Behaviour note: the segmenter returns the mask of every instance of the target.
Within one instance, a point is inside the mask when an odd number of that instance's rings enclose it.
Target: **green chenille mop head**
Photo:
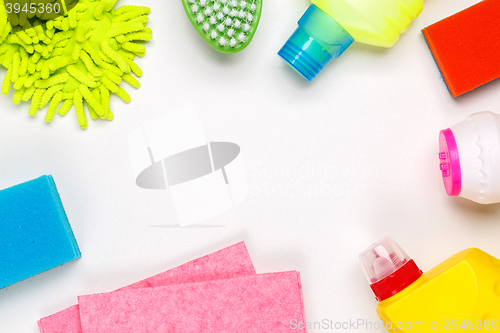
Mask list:
[[[57,112],[62,116],[66,115],[74,104],[79,124],[83,130],[87,128],[87,119],[84,107],[84,101],[93,120],[102,119],[111,120],[115,117],[109,108],[110,93],[115,93],[123,100],[128,103],[131,99],[127,92],[119,86],[123,80],[136,89],[141,85],[131,73],[138,77],[142,76],[142,71],[134,61],[135,56],[143,57],[146,50],[145,45],[133,43],[137,41],[148,41],[152,39],[152,30],[146,27],[150,8],[138,6],[123,6],[115,10],[114,6],[117,0],[80,0],[76,6],[64,15],[42,23],[32,14],[22,22],[15,22],[26,30],[13,29],[14,22],[9,22],[4,5],[4,0],[0,0],[0,63],[8,70],[0,91],[7,96],[12,85],[15,90],[13,104],[31,100],[29,115],[35,116],[38,110],[49,105],[45,120],[50,123]],[[33,24],[32,28],[26,28],[27,24]],[[29,4],[30,0],[22,0]],[[55,1],[37,0],[46,2]]]

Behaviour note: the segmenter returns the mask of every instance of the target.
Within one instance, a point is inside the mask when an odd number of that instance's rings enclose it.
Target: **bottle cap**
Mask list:
[[[444,184],[448,195],[451,196],[459,196],[462,188],[462,181],[460,160],[457,143],[454,135],[452,129],[447,129],[440,132],[439,143],[439,151],[440,167]]]
[[[440,136],[440,166],[446,190],[449,196],[459,196],[481,204],[491,204],[500,202],[500,115],[487,111],[483,111],[472,115],[465,120],[448,129],[441,131]]]
[[[371,246],[359,255],[362,263],[366,277],[378,301],[382,301],[391,297],[397,294],[416,281],[423,274],[416,264],[396,242],[392,238],[388,237]]]
[[[354,41],[350,34],[336,21],[321,9],[315,5],[311,5],[299,21],[299,26],[293,34],[278,53],[289,65],[308,80],[312,81],[331,60],[340,56]]]

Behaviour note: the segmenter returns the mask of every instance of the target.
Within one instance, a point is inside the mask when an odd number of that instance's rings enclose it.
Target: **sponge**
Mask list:
[[[497,25],[500,20],[500,0],[485,0],[473,6],[423,29],[423,34],[448,87],[448,88],[454,98],[500,77],[500,30]]]
[[[0,221],[1,225],[0,240],[0,289],[63,264],[81,257],[79,249],[69,223],[52,176],[43,176],[41,177],[0,191]]]

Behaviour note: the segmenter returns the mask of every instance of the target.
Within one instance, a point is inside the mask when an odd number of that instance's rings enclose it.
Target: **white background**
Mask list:
[[[0,98],[0,189],[46,174],[53,174],[82,253],[81,259],[0,291],[0,332],[37,332],[36,320],[75,304],[77,295],[110,291],[160,272],[242,240],[246,242],[258,273],[288,270],[301,271],[307,320],[323,320],[346,321],[362,318],[375,321],[377,304],[362,272],[357,255],[377,239],[390,235],[410,253],[425,272],[455,253],[470,247],[478,247],[500,258],[500,205],[480,206],[467,200],[446,197],[438,167],[438,133],[478,111],[487,110],[500,113],[500,84],[498,80],[456,99],[450,96],[421,33],[421,29],[477,2],[473,0],[427,1],[423,12],[392,49],[382,49],[354,44],[312,83],[308,83],[287,67],[276,54],[296,27],[296,23],[310,3],[305,0],[266,0],[259,29],[251,45],[243,53],[227,56],[216,52],[200,38],[186,17],[180,0],[121,1],[151,6],[150,25],[154,32],[154,40],[147,44],[147,56],[137,61],[144,71],[139,91],[125,86],[133,98],[127,106],[115,96],[111,105],[116,117],[113,122],[90,122],[86,132],[79,129],[74,110],[64,118],[57,116],[50,126],[43,121],[45,111],[30,119],[27,105],[13,106],[11,96]],[[188,104],[197,104],[207,139],[234,142],[241,146],[249,177],[250,195],[242,204],[216,219],[230,223],[222,228],[173,228],[164,226],[177,223],[175,209],[167,192],[147,191],[135,186],[128,155],[128,135],[139,124],[166,111],[182,107]]]

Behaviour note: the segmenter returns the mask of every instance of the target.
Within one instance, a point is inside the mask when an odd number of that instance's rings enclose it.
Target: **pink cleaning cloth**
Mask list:
[[[120,289],[125,290],[143,288],[149,288],[177,284],[199,282],[231,278],[256,274],[244,242],[239,243],[216,252],[192,261],[160,274],[141,281]],[[75,305],[60,312],[50,316],[41,319],[38,324],[41,333],[82,333],[79,306]]]
[[[223,280],[132,290],[84,296],[79,297],[80,312],[83,333],[121,333],[125,332],[144,333],[201,333],[219,332],[232,333],[294,332],[291,322],[305,322],[300,277],[298,271],[256,275]]]

